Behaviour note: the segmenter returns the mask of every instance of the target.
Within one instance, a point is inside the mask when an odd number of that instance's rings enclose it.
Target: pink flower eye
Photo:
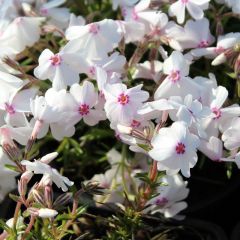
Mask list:
[[[188,3],[189,0],[182,0],[180,1],[184,4]]]
[[[221,116],[222,115],[221,110],[215,107],[211,109],[213,110],[212,111],[215,115],[214,120],[217,119],[219,119]]]
[[[170,74],[168,76],[169,79],[174,83],[178,82],[180,79],[180,71],[178,70],[172,70]]]
[[[180,142],[181,143],[178,143],[175,149],[177,154],[184,154],[185,152],[185,145],[184,144]]]
[[[159,206],[163,206],[168,203],[168,199],[164,197],[160,198],[158,198],[155,202],[155,204]]]
[[[199,43],[198,47],[200,48],[204,48],[208,46],[209,44],[210,43],[206,40],[203,40]]]
[[[50,60],[52,65],[55,66],[60,65],[62,60],[60,56],[57,54],[53,56],[50,58]]]
[[[135,10],[133,10],[132,13],[132,19],[136,21],[139,19],[139,18]]]
[[[15,114],[15,110],[13,106],[8,104],[9,103],[5,103],[5,110],[11,115]]]
[[[95,34],[97,34],[99,32],[100,28],[100,26],[96,23],[91,23],[89,26],[89,32]]]
[[[91,66],[89,69],[89,73],[94,76],[96,74],[96,70],[94,66]]]
[[[219,46],[220,47],[216,47],[214,50],[214,51],[216,54],[220,54],[224,52],[225,50],[223,47]]]
[[[87,115],[89,112],[89,105],[85,104],[81,104],[78,110],[79,113],[83,116],[83,115]]]
[[[122,105],[127,105],[125,104],[129,103],[129,96],[124,94],[125,93],[121,93],[118,97],[118,102]]]
[[[140,122],[136,120],[132,120],[131,125],[131,127],[136,128],[140,126],[142,124]]]
[[[40,9],[40,14],[45,15],[49,14],[48,13],[48,9],[44,8]]]

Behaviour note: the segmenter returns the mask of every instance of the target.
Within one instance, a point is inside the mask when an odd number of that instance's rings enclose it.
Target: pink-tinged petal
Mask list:
[[[76,101],[80,104],[88,104],[90,108],[91,107],[95,105],[97,101],[97,94],[95,91],[94,86],[91,82],[87,81],[84,81],[83,85],[81,87],[79,84],[75,84],[71,86],[70,91],[70,92],[74,97]]]
[[[31,132],[32,134],[32,128],[30,127],[19,127],[17,128],[12,128],[11,130],[11,134],[12,138],[16,140],[16,141],[22,145],[26,145],[28,141],[30,138]]]
[[[98,124],[99,121],[104,120],[106,119],[106,115],[104,111],[98,110],[93,109],[95,110],[90,110],[89,114],[83,117],[83,121],[88,125],[90,126],[94,126],[94,125]]]
[[[184,22],[185,18],[185,4],[183,4],[181,0],[178,0],[178,1],[172,4],[169,9],[169,15],[171,16],[175,16],[177,17],[177,21],[180,25],[181,24]]]
[[[171,127],[171,131],[172,133],[175,138],[176,142],[180,141],[186,138],[187,130],[187,125],[183,122],[174,122]]]
[[[104,93],[106,96],[107,97],[113,98],[114,99],[118,97],[120,95],[118,94],[124,93],[127,89],[126,85],[119,83],[115,83],[117,84],[109,84],[105,85],[104,89]]]
[[[41,54],[39,57],[38,61],[39,63],[39,65],[41,65],[45,63],[49,60],[54,56],[54,53],[48,49],[45,49]]]
[[[119,31],[118,32],[118,27],[117,22],[111,19],[105,19],[99,22],[99,24],[101,29],[101,33],[104,37],[105,35],[106,40],[108,40],[111,45],[118,43],[121,39],[121,35]]]
[[[24,113],[19,113],[17,112],[13,114],[6,113],[5,118],[4,118],[7,124],[8,124],[14,127],[22,127],[28,125],[28,122],[26,117]]]
[[[96,91],[95,90],[94,86],[91,82],[87,81],[84,81],[83,85],[82,86],[82,99],[83,103],[85,103],[89,105],[89,107],[91,107],[95,105],[98,99],[98,95]]]
[[[53,84],[53,88],[57,90],[66,89],[67,85],[68,85],[79,82],[79,77],[78,73],[74,72],[69,66],[63,63],[62,64],[56,67],[56,71],[54,76],[52,80]],[[69,80],[70,78],[70,82]]]
[[[12,104],[16,110],[16,111],[21,112],[30,112],[30,100],[32,97],[33,99],[36,94],[38,90],[37,88],[33,88],[29,89],[26,89],[19,92],[15,95],[12,101]]]
[[[218,138],[213,136],[211,136],[208,142],[203,140],[201,142],[200,146],[197,148],[209,158],[214,161],[219,161],[222,156],[223,149],[223,145],[222,141]]]
[[[168,75],[172,73],[174,71],[179,71],[180,76],[187,76],[189,73],[189,65],[181,52],[177,51],[174,51],[170,56],[170,57],[165,60],[163,66],[163,72]]]
[[[66,36],[67,40],[71,40],[79,38],[84,38],[87,34],[88,36],[89,31],[89,27],[88,26],[90,25],[86,25],[84,26],[73,26],[69,27],[66,31]]]
[[[108,79],[108,77],[107,72],[103,69],[99,67],[96,67],[96,76],[98,87],[99,90],[102,91],[107,83]]]
[[[140,103],[146,101],[149,97],[149,93],[146,91],[141,90],[142,85],[138,85],[138,86],[131,88],[126,91],[126,94],[130,96],[130,101],[135,103],[132,104]]]
[[[141,0],[135,7],[135,11],[139,12],[142,11],[146,10],[149,6],[151,2],[151,0]]]
[[[189,126],[190,126],[192,122],[192,118],[191,114],[187,109],[186,107],[182,106],[181,106],[178,111],[176,115],[179,121],[183,121],[184,122]]]
[[[197,5],[196,4],[191,2],[192,1],[189,1],[186,6],[188,10],[188,11],[193,18],[195,19],[199,19],[203,18],[204,14],[202,9]]]
[[[176,203],[171,206],[164,211],[164,215],[166,218],[170,218],[173,217],[181,211],[186,208],[187,208],[187,203],[185,202],[179,202],[177,203]]]
[[[194,2],[194,4],[201,6],[203,8],[202,6],[204,6],[204,10],[206,5],[206,8],[208,8],[208,3],[209,5],[210,0],[192,0],[190,1]]]
[[[49,78],[50,80],[54,75],[55,71],[55,67],[53,66],[52,65],[50,61],[48,59],[47,61],[40,65],[34,69],[34,74],[38,79],[45,80]]]
[[[199,48],[191,50],[191,54],[195,57],[200,57],[204,56],[208,58],[212,58],[216,57],[215,48],[216,47],[211,47],[207,48]]]
[[[148,153],[151,158],[157,161],[163,161],[169,158],[171,158],[174,152],[174,148],[171,148],[167,146],[163,146],[160,148],[155,148],[149,151]]]
[[[157,89],[154,95],[154,99],[157,99],[155,100],[162,98],[169,97],[169,95],[179,95],[177,94],[169,94],[170,90],[172,93],[172,87],[174,84],[166,78]]]
[[[228,117],[235,117],[240,116],[240,108],[237,104],[236,106],[234,105],[224,108],[221,109],[222,114],[224,118],[226,117],[230,118]]]
[[[74,135],[75,131],[75,127],[73,126],[69,126],[63,125],[60,123],[54,123],[50,124],[50,126],[51,132],[53,136],[55,139],[60,141],[61,140],[65,137],[72,137]]]
[[[228,96],[228,92],[226,88],[222,86],[219,86],[218,88],[214,90],[214,97],[215,97],[211,104],[211,108],[212,108],[216,107],[214,108],[220,109],[226,100]]]

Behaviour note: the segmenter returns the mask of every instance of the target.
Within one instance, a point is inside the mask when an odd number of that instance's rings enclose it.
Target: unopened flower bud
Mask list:
[[[39,208],[38,215],[39,217],[44,218],[51,218],[55,217],[58,213],[56,210],[47,208],[41,208],[40,210]]]
[[[41,205],[45,206],[46,203],[45,203],[43,194],[37,190],[35,189],[34,188],[31,192],[33,197],[36,202],[41,204]]]
[[[26,193],[27,189],[27,182],[23,179],[21,178],[18,182],[18,191],[21,197],[24,197]]]
[[[53,198],[53,194],[52,187],[48,185],[46,186],[45,187],[44,192],[44,196],[46,204],[50,209],[52,206]]]
[[[27,183],[30,181],[33,175],[32,171],[26,171],[21,175],[21,179]]]
[[[39,209],[31,207],[29,209],[28,207],[28,212],[29,210],[30,214],[34,216],[38,216],[42,218],[50,218],[54,217],[59,213],[56,210],[47,208],[43,208]]]
[[[48,164],[58,156],[58,153],[57,152],[53,152],[53,153],[48,154],[41,158],[40,161],[44,163]]]
[[[216,66],[221,64],[227,61],[227,59],[225,53],[222,53],[216,57],[212,62],[211,65]]]

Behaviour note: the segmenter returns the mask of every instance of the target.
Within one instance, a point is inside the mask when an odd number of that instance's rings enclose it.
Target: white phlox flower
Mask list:
[[[80,54],[69,53],[63,50],[56,54],[55,54],[48,49],[45,49],[41,54],[39,58],[39,66],[34,69],[34,75],[38,78],[42,80],[51,79],[53,88],[57,90],[66,89],[66,87],[79,82],[79,74],[80,72],[78,66],[82,64],[82,65],[86,64]]]
[[[144,211],[150,211],[151,213],[155,213],[158,212],[163,213],[166,218],[170,218],[173,217],[181,211],[187,207],[187,203],[183,200],[187,197],[189,193],[189,189],[187,187],[187,181],[183,181],[182,177],[180,175],[176,174],[172,176],[166,176],[160,179],[160,182],[164,184],[164,185],[157,187],[156,192],[160,194],[159,195],[153,198],[149,201],[148,201],[146,205],[150,205],[151,206]]]
[[[34,160],[34,162],[31,162],[27,160],[23,160],[22,162],[21,160],[21,164],[25,166],[27,171],[32,172],[35,174],[42,174],[43,176],[42,181],[41,179],[42,184],[46,184],[47,185],[52,183],[52,182],[56,184],[57,187],[62,189],[62,191],[66,192],[68,189],[68,187],[72,186],[74,183],[68,179],[68,178],[61,175],[59,173],[56,169],[52,168],[47,164],[43,162],[40,160]]]
[[[75,52],[84,51],[88,52],[88,56],[91,58],[100,58],[107,57],[107,53],[112,51],[117,45],[121,39],[121,34],[118,28],[116,21],[109,19],[105,19],[99,22],[95,22],[82,26],[75,26],[69,27],[66,33],[66,37],[69,41],[65,47],[66,51],[71,52]]]
[[[76,84],[72,85],[70,89],[71,100],[71,104],[69,101],[69,109],[68,116],[66,116],[69,122],[73,125],[80,121],[82,119],[86,124],[91,126],[96,125],[99,121],[107,119],[106,118],[105,113],[102,108],[97,108],[98,98],[98,93],[95,91],[94,86],[91,82],[87,81],[84,81],[82,85]]]
[[[194,98],[199,98],[201,95],[201,89],[189,76],[188,78],[189,70],[189,65],[181,52],[175,51],[170,55],[170,57],[165,60],[163,64],[163,73],[167,75],[167,76],[160,85],[156,91],[153,98],[158,99],[163,98],[167,98],[171,96],[181,96],[183,97],[187,95],[190,91]]]
[[[117,83],[115,84],[107,84],[104,89],[104,94],[106,99],[105,108],[104,106],[107,116],[107,117],[111,122],[116,123],[127,123],[131,122],[135,115],[136,115],[137,111],[142,105],[142,103],[148,99],[149,95],[149,93],[145,91],[141,90],[143,84],[127,89],[126,85],[125,85],[121,83]]]
[[[198,156],[197,158],[196,150],[200,143],[199,138],[195,135],[190,133],[185,123],[183,122],[174,122],[171,127],[165,128],[161,128],[157,134],[153,138],[151,143],[153,147],[149,152],[150,157],[157,161],[159,161],[161,166],[166,167],[172,170],[177,171],[181,170],[181,173],[186,177],[190,177],[190,168],[194,167],[197,162]]]
[[[178,0],[170,6],[169,11],[169,15],[172,16],[176,16],[177,20],[177,22],[181,24],[184,22],[185,18],[185,10],[187,9],[190,15],[195,19],[199,19],[203,18],[204,14],[203,10],[209,9],[208,8],[210,0]]]

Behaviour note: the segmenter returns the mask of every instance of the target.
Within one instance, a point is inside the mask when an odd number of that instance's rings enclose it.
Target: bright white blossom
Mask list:
[[[167,75],[167,76],[157,89],[154,96],[155,99],[166,98],[170,97],[171,96],[180,96],[184,97],[190,91],[194,98],[199,98],[201,95],[201,90],[199,86],[189,77],[188,78],[189,70],[189,65],[187,61],[181,53],[177,51],[174,51],[170,56],[170,57],[165,60],[163,64],[163,73]]]
[[[62,189],[62,191],[66,192],[68,189],[68,187],[72,186],[74,183],[67,178],[68,177],[61,176],[57,170],[53,168],[52,169],[49,165],[38,160],[34,160],[34,162],[26,161],[28,160],[24,160],[20,162],[22,163],[21,164],[25,166],[27,171],[32,172],[35,174],[42,174],[43,176],[42,180],[41,180],[44,185],[46,184],[47,185],[52,183],[52,182],[56,184],[57,187]]]
[[[107,119],[106,118],[105,113],[102,109],[98,109],[97,106],[98,97],[98,93],[95,91],[94,86],[91,82],[87,81],[83,81],[83,85],[75,84],[71,86],[70,91],[71,97],[72,95],[71,102],[69,108],[69,116],[66,116],[67,118],[69,117],[70,121],[73,125],[80,121],[82,119],[86,124],[91,126],[96,125],[99,121]]]
[[[143,102],[147,100],[149,96],[148,92],[141,90],[142,86],[143,85],[138,85],[138,86],[127,89],[126,85],[119,83],[115,83],[117,84],[107,84],[104,89],[104,94],[106,99],[105,110],[108,118],[111,122],[115,123],[127,123],[131,122],[135,115],[136,115],[137,111],[142,105]]]
[[[64,47],[68,52],[87,51],[89,56],[93,57],[91,58],[107,57],[107,53],[113,50],[117,43],[121,40],[121,36],[120,31],[115,31],[118,30],[118,26],[116,22],[110,19],[106,19],[99,22],[95,22],[84,26],[75,26],[69,27],[66,33],[66,38],[71,41]]]
[[[187,9],[190,15],[195,19],[199,19],[203,18],[204,15],[203,10],[209,9],[208,8],[208,7],[210,0],[178,0],[170,6],[169,11],[169,15],[172,16],[176,16],[177,18],[177,22],[181,24],[184,22],[185,18],[185,9]]]
[[[200,144],[199,139],[196,135],[191,134],[184,123],[185,122],[174,122],[171,127],[167,128],[161,128],[158,133],[153,139],[151,143],[153,147],[149,152],[149,155],[155,160],[159,162],[159,164],[172,170],[177,171],[181,170],[181,173],[186,177],[190,177],[190,168],[194,167],[197,162],[197,158],[196,149]]]
[[[53,88],[57,90],[66,89],[66,87],[79,82],[79,73],[78,66],[83,62],[83,58],[77,54],[65,52],[66,51],[60,51],[59,53],[55,54],[48,49],[45,49],[41,54],[39,58],[39,65],[38,67],[34,69],[34,75],[38,78],[42,80],[51,79]]]

